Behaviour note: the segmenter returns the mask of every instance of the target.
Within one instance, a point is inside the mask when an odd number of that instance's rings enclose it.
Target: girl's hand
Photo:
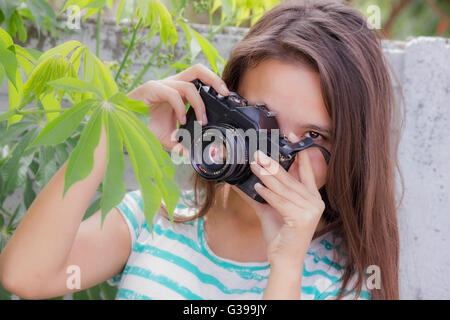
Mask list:
[[[228,96],[229,92],[223,80],[212,71],[201,64],[197,64],[175,75],[166,78],[162,80],[152,80],[143,84],[129,93],[128,96],[133,99],[141,100],[148,105],[150,105],[149,113],[151,117],[149,121],[148,128],[157,138],[161,143],[164,148],[170,150],[179,143],[173,139],[172,135],[177,129],[176,124],[178,120],[182,124],[186,124],[186,108],[185,103],[188,101],[195,111],[196,119],[204,125],[207,121],[205,107],[204,103],[194,84],[191,81],[198,79],[206,85],[212,86],[215,90],[223,96]]]
[[[236,188],[255,211],[259,218],[262,226],[264,237],[266,242],[268,259],[271,265],[280,265],[303,269],[302,263],[322,214],[325,209],[325,205],[318,190],[307,150],[307,148],[297,154],[297,158],[294,164],[297,168],[301,182],[297,180],[273,159],[265,155],[260,150],[255,153],[255,162],[251,164],[251,170],[266,186],[255,184],[255,190],[267,201],[266,205],[252,199]]]

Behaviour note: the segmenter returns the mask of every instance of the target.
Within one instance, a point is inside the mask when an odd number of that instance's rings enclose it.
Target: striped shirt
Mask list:
[[[205,237],[202,217],[188,222],[173,224],[158,211],[152,222],[152,234],[144,216],[142,200],[139,190],[128,192],[117,207],[123,216],[130,230],[132,251],[123,271],[107,281],[112,285],[118,285],[117,299],[214,299],[261,299],[270,273],[270,264],[262,262],[239,262],[217,256],[209,247]],[[301,299],[335,299],[341,287],[344,267],[333,261],[333,252],[339,248],[332,246],[332,235],[331,231],[312,240],[304,260],[302,282]],[[190,196],[186,194],[181,197],[174,213],[181,215],[192,214],[192,208],[183,201]],[[363,290],[358,299],[370,299],[370,294],[363,284]],[[352,288],[358,274],[355,274],[349,283],[347,288]],[[343,299],[354,299],[357,291],[353,291]]]

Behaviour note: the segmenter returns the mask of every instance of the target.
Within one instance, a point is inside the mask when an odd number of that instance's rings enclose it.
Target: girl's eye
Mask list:
[[[320,139],[325,139],[325,137],[318,133],[314,131],[309,131],[304,134],[309,134],[309,137],[315,140],[319,138],[320,137],[322,138]]]

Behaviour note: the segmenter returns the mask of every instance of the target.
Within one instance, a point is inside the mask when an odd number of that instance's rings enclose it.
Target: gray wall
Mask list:
[[[383,41],[384,51],[402,85],[396,87],[398,93],[403,88],[406,112],[406,122],[400,146],[399,160],[405,183],[405,195],[398,213],[400,229],[400,298],[405,299],[449,299],[450,277],[450,252],[449,248],[450,214],[450,147],[450,40],[441,38],[417,38],[404,42]],[[90,22],[82,22],[81,29],[71,35],[64,35],[57,41],[48,37],[30,39],[29,46],[42,50],[69,39],[79,40],[95,50],[95,25]],[[120,30],[112,21],[106,20],[103,25],[101,36],[101,58],[105,60],[120,59],[124,52],[120,44],[121,35]],[[234,44],[241,39],[248,30],[239,28],[228,28],[214,38],[213,43],[226,60]],[[184,178],[191,170],[190,166],[184,165],[177,169],[178,182],[184,187],[185,182]],[[144,44],[139,48],[144,60],[152,54],[152,47],[156,46],[155,38],[150,45]],[[127,185],[130,190],[137,187],[131,168],[128,165]],[[5,86],[0,91],[0,110],[7,106]],[[195,26],[204,34],[207,30],[205,26]],[[176,56],[180,55],[181,44],[176,45]],[[203,56],[197,61],[208,65]],[[17,197],[12,197],[9,201],[12,205]],[[147,79],[153,76],[148,72]]]

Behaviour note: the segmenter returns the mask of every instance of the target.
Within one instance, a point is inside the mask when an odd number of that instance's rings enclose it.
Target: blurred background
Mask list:
[[[388,39],[405,40],[409,37],[422,36],[435,36],[450,37],[450,0],[343,0],[356,8],[368,16],[373,13],[373,6],[378,6],[380,13],[382,34]],[[193,23],[210,24],[220,24],[223,8],[219,5],[230,6],[236,6],[240,13],[241,17],[235,26],[247,27],[251,26],[261,13],[280,2],[280,0],[226,0],[222,1],[212,0],[183,0],[179,1],[161,0],[168,8],[176,6],[174,2],[185,8],[183,15]],[[54,20],[67,1],[63,0],[0,0],[0,25],[12,33],[20,35],[20,20],[31,19],[49,30],[56,24]],[[106,1],[91,1],[82,0],[71,2],[82,7],[89,2],[96,4],[87,10],[89,14],[94,14],[96,10],[92,7],[103,7]],[[103,12],[104,16],[113,16],[122,1],[112,0],[112,8],[104,8]],[[123,16],[134,7],[134,1],[124,1],[123,6]],[[49,11],[45,3],[49,3],[54,12]],[[214,7],[218,7],[212,14],[210,9]],[[29,6],[23,6],[25,2]]]

